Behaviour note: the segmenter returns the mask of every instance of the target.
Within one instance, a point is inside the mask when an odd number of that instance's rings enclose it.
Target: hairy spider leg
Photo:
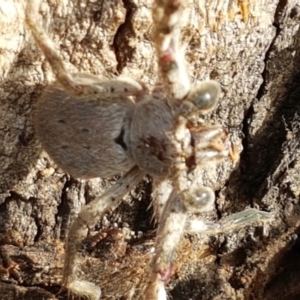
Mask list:
[[[114,205],[118,205],[121,201],[123,196],[140,182],[146,174],[137,167],[134,167],[128,172],[103,194],[99,197],[87,204],[80,212],[69,229],[66,247],[65,259],[63,277],[63,284],[68,290],[72,294],[85,297],[92,300],[98,300],[101,295],[101,291],[99,287],[92,283],[85,281],[81,281],[77,279],[76,272],[77,265],[76,261],[77,253],[80,247],[82,241],[86,235],[88,228],[94,226],[107,210]]]
[[[35,20],[38,15],[37,8],[38,6],[35,0],[29,0],[26,8],[25,21],[33,36],[49,63],[56,78],[61,85],[71,94],[77,96],[94,95],[101,96],[105,101],[105,98],[111,99],[117,98],[121,98],[125,96],[138,96],[146,92],[146,86],[128,77],[120,77],[116,79],[106,79],[100,78],[96,80],[87,74],[70,74],[67,70],[52,42],[42,29],[40,29]]]
[[[171,193],[170,197],[165,206],[161,217],[159,221],[155,246],[155,255],[152,262],[152,272],[146,292],[146,299],[161,300],[167,299],[166,294],[165,287],[173,274],[173,264],[175,252],[176,249],[179,244],[185,229],[188,214],[194,212],[201,212],[207,210],[208,206],[212,205],[215,199],[214,192],[208,187],[192,187],[180,193],[175,188]]]
[[[174,0],[159,0],[154,1],[152,14],[154,26],[153,35],[154,42],[158,59],[158,65],[160,77],[167,91],[167,94],[170,98],[175,100],[184,98],[190,90],[190,80],[186,68],[184,54],[180,46],[181,18],[183,7],[182,1]]]

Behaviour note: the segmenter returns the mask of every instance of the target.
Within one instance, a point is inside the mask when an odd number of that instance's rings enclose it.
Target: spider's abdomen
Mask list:
[[[157,100],[156,99],[140,101],[136,106],[131,126],[131,142],[133,155],[139,167],[151,175],[158,177],[164,177],[168,176],[171,165],[176,154],[172,141],[172,137],[174,129],[174,115],[170,107],[167,102],[161,99]]]
[[[116,174],[130,169],[134,164],[132,157],[130,145],[128,141],[129,137],[130,124],[134,108],[134,104],[126,98],[120,99],[119,101],[108,99],[103,100],[96,96],[91,96],[84,98],[74,97],[55,84],[47,88],[37,105],[35,116],[35,126],[38,137],[44,148],[53,160],[65,171],[75,177],[83,178],[104,177],[110,177]]]

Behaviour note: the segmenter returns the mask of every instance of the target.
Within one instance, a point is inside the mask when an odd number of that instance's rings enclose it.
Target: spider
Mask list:
[[[145,298],[163,300],[167,298],[165,286],[172,276],[172,264],[174,253],[186,226],[193,230],[216,231],[262,218],[267,220],[271,215],[254,209],[249,209],[231,216],[215,224],[207,224],[201,221],[195,223],[187,222],[188,213],[205,211],[216,200],[211,187],[197,186],[192,176],[196,169],[220,162],[231,154],[231,145],[226,132],[220,125],[206,126],[200,116],[214,109],[218,101],[221,90],[218,83],[211,80],[194,87],[191,85],[180,46],[180,19],[183,8],[183,1],[175,0],[156,0],[153,4],[154,38],[160,78],[155,88],[151,91],[142,83],[129,78],[121,77],[106,79],[94,75],[80,73],[70,74],[48,38],[36,22],[36,6],[32,0],[27,3],[25,20],[35,39],[51,66],[57,80],[47,87],[37,105],[35,116],[35,128],[42,145],[58,166],[75,177],[83,178],[108,177],[121,173],[126,173],[114,185],[98,198],[89,203],[82,209],[69,229],[67,240],[62,285],[72,294],[95,300],[101,298],[101,288],[92,283],[78,279],[76,273],[77,265],[76,261],[77,253],[89,227],[94,226],[99,218],[112,206],[121,202],[123,196],[140,182],[147,173],[154,178],[155,216],[158,223],[157,236],[148,287],[145,293]]]

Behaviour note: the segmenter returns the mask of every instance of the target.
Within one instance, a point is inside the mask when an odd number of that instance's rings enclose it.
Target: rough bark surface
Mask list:
[[[206,217],[216,219],[251,206],[276,213],[276,220],[268,226],[249,226],[237,231],[208,237],[204,235],[186,236],[178,250],[174,276],[168,287],[170,299],[300,299],[300,269],[299,242],[300,208],[299,204],[300,186],[300,68],[300,0],[186,1],[183,22],[183,43],[191,77],[194,83],[210,78],[219,81],[222,86],[221,100],[217,109],[210,117],[212,123],[217,122],[227,128],[235,145],[242,151],[238,163],[234,166],[227,160],[216,172],[204,174],[203,180],[216,190],[217,198],[215,209]],[[24,25],[25,0],[5,0],[0,3],[0,137],[2,141],[0,147],[0,299],[68,299],[65,291],[59,293],[66,231],[82,205],[103,192],[115,180],[99,179],[85,181],[72,178],[56,167],[42,150],[35,136],[31,117],[37,100],[45,87],[53,78],[50,68]],[[43,26],[57,47],[69,69],[111,77],[120,74],[140,80],[151,86],[157,81],[154,47],[151,42],[151,0],[115,0],[107,1],[55,0],[41,1],[40,11]],[[147,179],[123,201],[122,205],[99,221],[97,228],[92,228],[82,248],[81,275],[103,287],[104,299],[142,299],[141,291],[145,282],[155,235],[151,209],[147,209],[151,200],[151,180]]]

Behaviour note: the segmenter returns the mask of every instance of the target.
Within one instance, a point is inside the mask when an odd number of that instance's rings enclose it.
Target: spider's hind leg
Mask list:
[[[33,36],[36,42],[39,46],[48,61],[57,80],[61,84],[63,88],[71,94],[77,96],[96,95],[94,94],[100,95],[103,100],[110,99],[121,98],[125,96],[138,96],[146,92],[146,89],[144,85],[132,79],[126,77],[122,77],[110,80],[106,79],[101,79],[95,75],[85,74],[71,74],[66,68],[60,56],[56,50],[52,42],[42,29],[41,29],[36,21],[38,14],[37,10],[38,4],[36,0],[28,0],[25,17],[25,21]]]
[[[206,221],[199,219],[189,219],[186,225],[186,232],[191,233],[198,233],[202,232],[208,235],[222,234],[243,228],[250,225],[255,224],[261,224],[264,226],[273,221],[275,216],[274,212],[267,212],[252,208],[248,208],[242,211],[232,214],[222,218],[218,222]]]
[[[66,90],[70,92],[71,94],[78,95],[82,94],[82,90],[76,83],[71,74],[69,74],[63,63],[52,42],[45,33],[38,25],[36,21],[38,14],[37,10],[39,5],[37,1],[33,0],[28,0],[27,6],[25,12],[25,21],[27,26],[30,30],[40,48],[49,62],[54,73],[58,81],[64,86]]]
[[[63,286],[67,288],[69,293],[79,296],[85,297],[91,300],[98,300],[101,295],[101,291],[99,287],[92,283],[86,281],[78,280],[76,273],[77,264],[76,260],[77,256],[77,252],[80,248],[81,242],[86,235],[87,229],[95,225],[98,219],[100,219],[105,211],[114,205],[118,205],[124,195],[141,181],[144,175],[144,172],[140,171],[138,167],[133,167],[130,171],[125,174],[123,178],[119,179],[113,186],[102,195],[89,203],[82,209],[74,221],[69,230],[67,240],[65,258],[63,277]]]

